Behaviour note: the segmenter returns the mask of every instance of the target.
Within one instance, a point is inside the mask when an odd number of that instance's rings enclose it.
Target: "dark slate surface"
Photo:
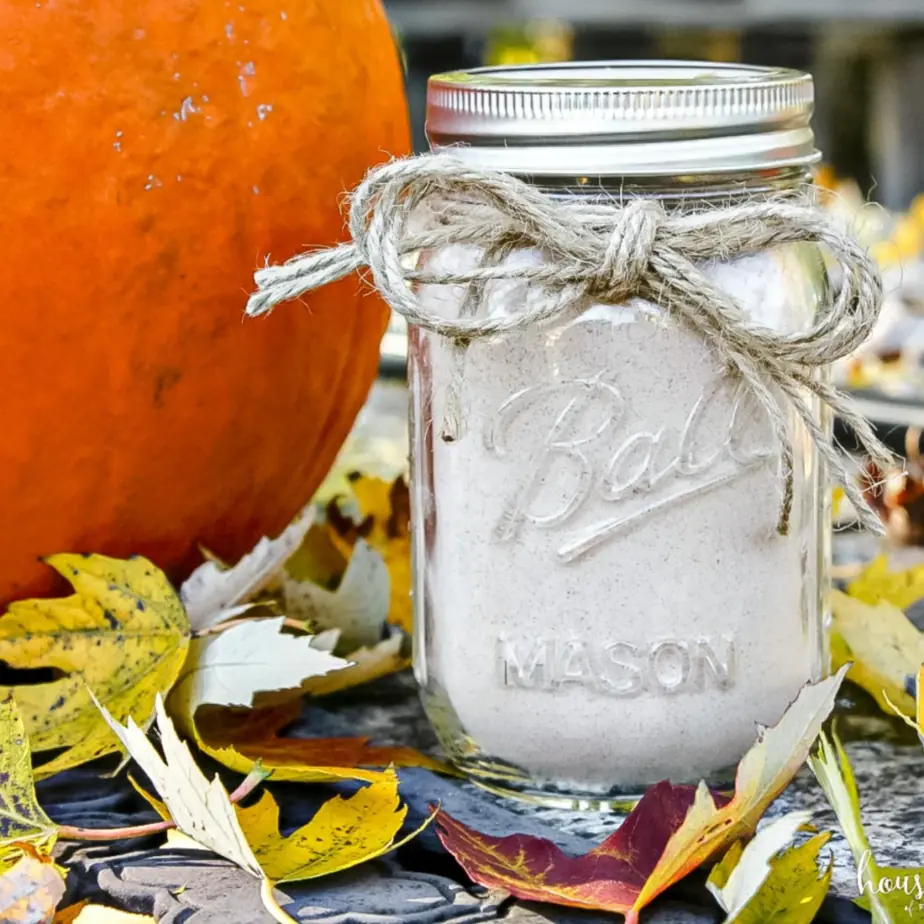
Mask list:
[[[286,909],[299,920],[349,924],[472,922],[507,917],[521,924],[602,924],[613,917],[512,902],[473,887],[431,831],[387,859],[322,881],[286,886],[279,891],[294,903]],[[260,905],[257,883],[231,865],[206,855],[157,849],[157,839],[102,846],[65,845],[61,853],[72,865],[70,899],[87,898],[155,916],[162,923],[228,924],[271,921]],[[850,688],[839,705],[839,731],[845,739],[858,777],[869,835],[880,862],[897,866],[924,866],[924,752],[912,733],[878,712],[863,693]],[[402,793],[410,808],[407,826],[416,825],[435,799],[460,820],[490,834],[526,832],[548,837],[570,852],[582,852],[619,825],[620,816],[542,809],[489,794],[471,784],[418,769],[401,770]],[[437,747],[420,708],[410,676],[390,677],[366,688],[307,706],[299,723],[288,733],[322,736],[362,733],[381,743],[410,743],[432,753]],[[39,784],[39,797],[54,820],[90,827],[110,827],[156,820],[125,780],[99,777],[95,768],[83,768]],[[708,924],[722,920],[711,898],[695,878],[673,890],[642,919],[650,924]],[[844,841],[838,835],[832,843],[835,865],[834,890],[820,920],[834,924],[869,922],[869,917],[849,901],[857,894],[854,868]],[[281,804],[284,829],[303,823],[323,800],[353,786],[279,784],[272,787]],[[812,811],[819,827],[837,827],[813,776],[805,769],[771,811],[771,815],[801,807]],[[204,760],[207,771],[218,768]]]

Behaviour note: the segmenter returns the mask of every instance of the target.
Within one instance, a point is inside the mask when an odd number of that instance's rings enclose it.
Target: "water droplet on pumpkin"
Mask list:
[[[242,69],[244,74],[248,76],[253,76],[255,73],[255,65],[253,61],[250,61],[243,65]]]
[[[145,190],[150,190],[153,188],[158,188],[163,186],[162,182],[159,178],[152,174],[148,176],[148,181],[145,186]]]
[[[229,23],[225,25],[225,34],[229,40],[233,40],[234,36],[234,31],[233,24]]]
[[[257,113],[259,120],[264,121],[268,114],[272,112],[273,108],[272,104],[259,104],[256,108]]]
[[[198,108],[194,104],[191,96],[187,96],[182,102],[179,112],[174,113],[174,118],[181,121],[186,121],[189,116],[199,112]]]
[[[254,195],[259,195],[260,191],[258,186],[254,185],[252,188]]]

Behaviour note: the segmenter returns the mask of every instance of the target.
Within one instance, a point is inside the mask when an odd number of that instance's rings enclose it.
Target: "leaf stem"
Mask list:
[[[178,827],[175,822],[166,820],[143,825],[119,828],[88,829],[65,825],[58,827],[57,837],[62,840],[109,841],[150,836]],[[238,787],[229,795],[230,801],[234,804],[239,802],[252,792],[263,781],[270,775],[258,761]]]

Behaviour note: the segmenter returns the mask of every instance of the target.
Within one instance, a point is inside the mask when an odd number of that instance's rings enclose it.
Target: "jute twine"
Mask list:
[[[743,380],[771,421],[781,447],[781,532],[787,532],[792,502],[793,451],[787,413],[794,408],[834,479],[842,485],[865,527],[881,534],[882,523],[866,502],[828,428],[812,412],[812,395],[849,425],[865,452],[882,468],[893,459],[848,397],[816,373],[857,348],[870,333],[879,313],[883,289],[877,268],[863,247],[836,226],[808,196],[761,197],[719,208],[671,211],[655,200],[641,198],[622,204],[583,197],[551,197],[511,175],[472,168],[454,155],[440,152],[399,159],[373,169],[349,197],[351,242],[305,254],[282,265],[266,267],[255,274],[256,289],[245,309],[251,317],[269,312],[274,306],[367,267],[381,296],[407,321],[451,340],[459,367],[451,385],[443,436],[447,441],[459,437],[461,372],[467,346],[474,340],[506,334],[549,321],[595,302],[617,304],[634,295],[653,302],[709,343],[730,374]],[[700,265],[707,261],[723,261],[795,241],[818,243],[840,267],[828,300],[820,306],[812,327],[797,333],[780,333],[752,321],[735,300],[710,280]],[[517,314],[493,317],[476,316],[478,297],[488,281],[515,278],[541,289],[542,298],[531,298]],[[459,244],[476,246],[483,256],[475,267],[437,272],[414,268],[411,253]],[[465,285],[469,294],[457,318],[440,317],[421,302],[412,283]],[[536,265],[511,267],[503,258],[521,248],[537,248],[545,258]],[[410,221],[425,208],[428,220],[424,223]]]

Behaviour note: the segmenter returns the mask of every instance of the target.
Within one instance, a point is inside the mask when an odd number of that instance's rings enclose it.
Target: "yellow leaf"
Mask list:
[[[22,856],[24,842],[43,854],[49,854],[56,840],[57,827],[48,817],[38,803],[34,789],[29,742],[14,699],[8,695],[0,704],[0,871],[7,869]]]
[[[811,924],[829,890],[832,867],[830,863],[823,873],[818,869],[818,858],[820,851],[830,839],[830,833],[820,834],[798,847],[789,846],[799,827],[807,821],[808,813],[792,813],[766,825],[744,849],[740,842],[734,844],[710,875],[707,885],[727,914],[726,924]]]
[[[182,604],[164,574],[144,558],[119,560],[97,555],[84,556],[65,554],[49,557],[48,563],[70,581],[77,593],[64,599],[38,599],[14,603],[0,620],[0,659],[15,668],[51,667],[65,673],[64,677],[47,683],[15,687],[15,694],[34,752],[65,747],[69,750],[35,771],[38,778],[119,749],[117,739],[109,733],[87,690],[88,686],[115,716],[147,722],[157,694],[171,687],[184,661],[189,641],[189,627]]]
[[[889,603],[880,603],[874,606],[834,590],[831,597],[832,615],[831,652],[836,667],[851,662],[848,678],[869,692],[884,711],[889,711],[888,699],[906,716],[915,715],[915,701],[906,691],[908,678],[915,676],[924,660],[924,636],[897,607]]]
[[[923,663],[918,672],[916,679],[916,723],[920,734],[924,735],[924,665]]]
[[[738,764],[734,796],[724,807],[717,807],[707,786],[702,782],[698,788],[694,802],[680,827],[670,838],[657,864],[636,899],[630,919],[636,922],[638,910],[709,857],[726,849],[734,841],[751,835],[769,805],[789,783],[805,760],[825,720],[831,712],[845,672],[843,667],[838,673],[816,684],[807,684],[776,726],[761,731],[758,741]]]
[[[138,794],[152,807],[162,820],[167,821],[172,821],[172,817],[164,803],[149,793],[129,774],[128,779],[131,785]],[[169,837],[170,831],[167,832]]]
[[[809,759],[809,764],[836,815],[857,866],[858,882],[862,893],[859,903],[872,913],[873,924],[918,924],[924,917],[924,896],[919,889],[919,884],[924,883],[924,869],[897,869],[881,867],[876,863],[862,821],[858,789],[849,759],[837,736],[822,734],[815,752]]]
[[[279,809],[272,796],[266,791],[257,805],[247,808],[238,808],[240,823],[263,869],[272,881],[281,882],[311,879],[344,870],[381,855],[396,847],[395,838],[408,811],[399,804],[397,775],[392,769],[348,798],[337,796],[324,803],[310,821],[286,838],[279,834]]]
[[[79,904],[63,910],[56,915],[53,924],[156,924],[155,919],[149,915],[132,913],[101,905],[91,904],[85,901]],[[74,912],[73,916],[66,916],[73,908]]]
[[[354,473],[350,479],[351,498],[360,512],[358,517],[352,517],[343,510],[350,505],[335,501],[328,505],[327,516],[335,543],[340,542],[348,559],[348,551],[360,537],[365,539],[373,549],[380,553],[388,568],[391,581],[391,600],[388,620],[408,632],[412,630],[410,543],[410,500],[407,484],[402,476],[390,483],[381,479]]]
[[[924,564],[900,571],[890,571],[887,556],[879,555],[847,586],[847,595],[868,604],[888,603],[904,611],[918,600],[924,598]]]
[[[837,485],[833,488],[831,505],[832,511],[832,518],[836,523],[839,517],[841,506],[846,495],[843,486]]]
[[[52,919],[55,909],[65,894],[65,884],[60,872],[50,858],[36,852],[27,844],[23,856],[0,876],[0,920],[5,924],[44,924]]]

